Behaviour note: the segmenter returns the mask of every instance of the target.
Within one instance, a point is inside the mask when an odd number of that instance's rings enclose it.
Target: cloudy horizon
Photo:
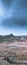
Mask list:
[[[27,0],[0,0],[0,35],[7,35],[11,33],[15,35],[27,35]]]

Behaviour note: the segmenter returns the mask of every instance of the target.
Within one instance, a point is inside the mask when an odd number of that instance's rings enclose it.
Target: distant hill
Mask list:
[[[11,42],[23,40],[21,41],[26,40],[27,40],[27,36],[15,36],[11,33],[12,34],[6,35],[4,36],[0,35],[0,42],[8,41]]]

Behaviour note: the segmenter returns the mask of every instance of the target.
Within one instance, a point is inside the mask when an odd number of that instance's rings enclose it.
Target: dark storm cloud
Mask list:
[[[2,0],[2,2],[4,5],[8,5],[12,3],[11,2],[14,0]]]
[[[12,18],[11,20],[7,19],[3,21],[3,26],[7,27],[11,27],[9,28],[17,26],[18,27],[19,26],[23,27],[27,26],[27,19],[24,18],[20,19],[14,19]]]
[[[4,8],[8,9],[10,6],[13,0],[2,0],[2,2],[4,6]]]
[[[10,27],[19,26],[23,27],[24,25],[24,27],[27,26],[27,0],[2,0],[2,1],[4,8],[6,11],[7,13],[10,9],[10,11],[13,10],[12,13],[11,17],[9,19],[9,16],[8,16],[7,20],[6,17],[4,21],[3,19],[3,26],[5,26],[9,27],[10,25]],[[7,14],[9,15],[9,13]],[[5,7],[6,7],[6,8],[5,9]]]
[[[27,0],[2,0],[3,5],[6,7],[8,7],[6,6],[10,7],[8,6],[12,4],[13,5],[12,3],[14,2],[16,4],[16,8],[17,6],[21,7],[25,7],[23,8],[27,7]]]

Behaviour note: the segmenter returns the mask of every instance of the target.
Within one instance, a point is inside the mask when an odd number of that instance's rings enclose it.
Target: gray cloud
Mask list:
[[[2,0],[3,5],[7,5],[5,6],[9,5],[8,6],[11,4],[12,0]]]
[[[6,19],[4,20],[3,21],[2,25],[5,27],[7,27],[11,26],[9,27],[20,26],[22,27],[25,26],[23,27],[27,26],[27,0],[1,0],[4,8],[4,12],[9,15],[7,16],[8,15],[4,15],[7,17],[3,19]],[[10,17],[9,16],[10,15],[9,12],[10,11],[12,11],[12,13]],[[7,12],[8,13],[6,13],[6,12]],[[11,12],[10,12],[10,13],[11,13]]]
[[[12,3],[14,2],[16,5],[17,6],[26,8],[24,7],[27,7],[27,0],[1,0],[4,6],[7,7],[7,6],[10,7],[8,6],[12,4],[14,6]]]
[[[7,19],[3,21],[3,26],[8,27],[12,28],[10,27],[17,27],[15,26],[19,27],[17,26],[22,27],[26,27],[27,25],[27,19],[25,18],[20,19],[22,18],[19,19],[15,19],[11,18],[11,20]]]

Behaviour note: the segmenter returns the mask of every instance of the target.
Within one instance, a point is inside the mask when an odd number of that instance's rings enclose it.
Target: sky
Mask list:
[[[11,33],[15,35],[27,35],[27,0],[0,0],[0,35],[7,35]]]

